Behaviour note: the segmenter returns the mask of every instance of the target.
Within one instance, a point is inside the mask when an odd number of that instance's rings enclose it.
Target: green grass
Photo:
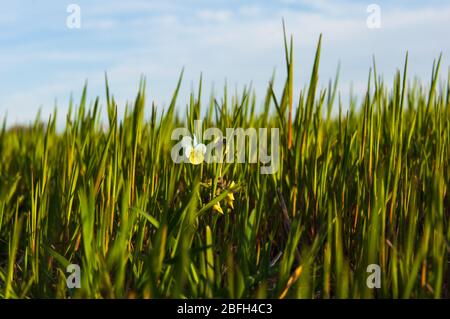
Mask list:
[[[449,298],[450,201],[448,190],[450,179],[450,84],[438,82],[440,60],[433,65],[431,83],[407,82],[407,57],[402,71],[398,71],[392,84],[384,83],[376,73],[375,62],[368,79],[367,92],[360,104],[354,99],[345,106],[337,92],[337,77],[326,90],[318,88],[320,40],[307,90],[300,90],[300,99],[294,102],[292,43],[285,40],[287,76],[283,92],[275,92],[271,79],[261,112],[257,111],[256,92],[245,89],[231,97],[226,88],[221,96],[212,96],[209,104],[202,104],[201,89],[191,95],[185,112],[176,112],[178,90],[182,80],[181,75],[169,106],[162,114],[146,102],[145,81],[141,83],[134,105],[128,108],[122,121],[118,119],[117,105],[106,84],[106,100],[88,105],[86,87],[78,105],[71,103],[64,130],[56,131],[56,113],[44,124],[38,116],[33,125],[6,129],[6,120],[0,133],[0,298],[211,298],[265,298]],[[223,163],[194,165],[173,163],[170,156],[172,129],[186,125],[190,128],[201,113],[204,128],[251,127],[280,127],[280,168],[275,175],[260,175],[258,164]],[[81,266],[81,289],[66,288],[66,266],[72,262]],[[367,266],[374,263],[382,268],[380,290],[366,287]],[[107,110],[107,125],[101,125],[100,106]],[[330,116],[333,105],[340,110],[337,117]],[[218,203],[225,212],[220,214],[212,208]],[[231,192],[234,196],[233,209],[229,207]]]

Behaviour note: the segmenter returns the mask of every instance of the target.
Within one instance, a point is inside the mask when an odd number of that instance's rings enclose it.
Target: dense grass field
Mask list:
[[[326,88],[318,87],[320,40],[307,89],[293,88],[292,42],[285,41],[287,76],[282,92],[275,92],[272,79],[265,93],[246,89],[232,94],[226,90],[203,105],[201,83],[185,109],[177,101],[181,75],[169,106],[162,113],[147,100],[144,79],[133,105],[129,105],[123,118],[118,116],[118,107],[106,84],[106,98],[88,102],[85,88],[80,102],[71,102],[64,130],[56,130],[56,114],[46,122],[38,118],[31,126],[7,128],[6,119],[0,134],[0,298],[294,298],[449,298],[450,185],[450,83],[439,81],[439,59],[433,65],[430,82],[408,81],[407,56],[393,83],[385,83],[377,73],[375,62],[368,76],[367,93],[359,102],[355,99],[344,105],[337,88],[338,77]],[[260,175],[259,164],[242,163],[176,164],[171,158],[173,128],[184,126],[191,128],[196,119],[202,119],[204,128],[280,128],[280,166],[276,174]],[[66,266],[77,263],[81,270],[81,288],[68,289]],[[366,283],[370,263],[381,267],[381,288],[370,289]],[[262,108],[256,103],[256,93],[263,103]],[[340,110],[332,117],[332,107]],[[299,100],[292,98],[300,90]]]

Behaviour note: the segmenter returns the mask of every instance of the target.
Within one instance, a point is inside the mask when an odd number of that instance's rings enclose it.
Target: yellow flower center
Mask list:
[[[204,160],[204,155],[201,150],[197,150],[193,149],[190,153],[189,156],[189,160],[192,164],[196,165],[201,164]]]

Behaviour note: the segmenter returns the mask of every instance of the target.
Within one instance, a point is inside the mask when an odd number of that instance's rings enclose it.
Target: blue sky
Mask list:
[[[299,91],[309,79],[315,49],[319,34],[323,33],[322,57],[319,75],[323,86],[334,76],[339,60],[341,64],[340,89],[345,96],[351,85],[357,94],[364,90],[373,54],[379,70],[389,82],[397,68],[402,68],[406,50],[409,50],[409,75],[418,77],[425,82],[429,81],[433,60],[443,53],[442,72],[446,73],[449,62],[450,3],[446,1],[399,1],[333,1],[319,0],[229,1],[183,0],[167,1],[121,0],[80,1],[17,0],[0,3],[0,119],[7,113],[9,124],[26,123],[34,119],[37,111],[41,107],[44,118],[51,113],[57,100],[59,116],[63,121],[71,93],[77,99],[87,79],[90,100],[99,95],[104,98],[104,71],[108,73],[111,89],[123,110],[126,101],[134,100],[141,73],[147,77],[149,101],[154,100],[159,109],[167,105],[181,69],[185,66],[185,76],[178,106],[184,109],[190,90],[197,87],[198,79],[202,71],[206,89],[214,88],[219,94],[226,80],[230,86],[240,88],[251,82],[257,93],[263,95],[271,75],[276,69],[278,84],[282,81],[284,73],[281,19],[285,19],[288,32],[294,35],[296,87]],[[366,27],[367,6],[374,3],[381,7],[381,29],[370,29]],[[67,29],[67,6],[72,3],[78,4],[81,9],[81,29]]]

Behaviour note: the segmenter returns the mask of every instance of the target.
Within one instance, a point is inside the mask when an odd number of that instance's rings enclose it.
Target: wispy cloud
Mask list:
[[[200,10],[197,14],[198,18],[205,21],[217,23],[225,22],[230,20],[232,15],[231,11],[227,10]]]
[[[172,91],[182,67],[186,67],[186,77],[180,97],[180,105],[184,107],[192,83],[196,83],[202,71],[206,87],[214,85],[219,88],[227,78],[230,85],[243,85],[251,82],[261,96],[275,67],[280,80],[284,73],[281,20],[285,19],[288,32],[294,34],[296,85],[299,91],[307,82],[319,34],[324,34],[320,76],[323,86],[334,75],[338,62],[341,62],[341,88],[347,91],[352,83],[356,91],[364,89],[373,54],[377,58],[379,72],[390,78],[397,67],[401,67],[405,52],[409,49],[411,73],[429,79],[432,61],[442,51],[444,55],[443,66],[447,65],[450,44],[446,41],[446,30],[450,30],[450,5],[436,1],[426,5],[408,5],[400,1],[381,2],[383,28],[374,30],[366,27],[367,3],[362,1],[332,1],[278,0],[269,2],[243,1],[221,1],[211,4],[207,1],[134,1],[79,1],[82,9],[82,30],[65,29],[65,4],[56,7],[48,1],[42,1],[38,11],[45,21],[36,21],[35,11],[15,5],[6,5],[5,12],[15,19],[4,23],[12,32],[0,32],[2,47],[0,54],[0,114],[8,110],[10,117],[27,118],[41,105],[49,106],[44,110],[51,110],[56,97],[63,114],[71,92],[78,94],[85,80],[89,80],[89,90],[94,95],[104,93],[104,71],[108,72],[112,90],[120,102],[133,98],[141,74],[147,75],[150,97],[162,105],[170,99]],[[19,21],[29,21],[26,26]]]

